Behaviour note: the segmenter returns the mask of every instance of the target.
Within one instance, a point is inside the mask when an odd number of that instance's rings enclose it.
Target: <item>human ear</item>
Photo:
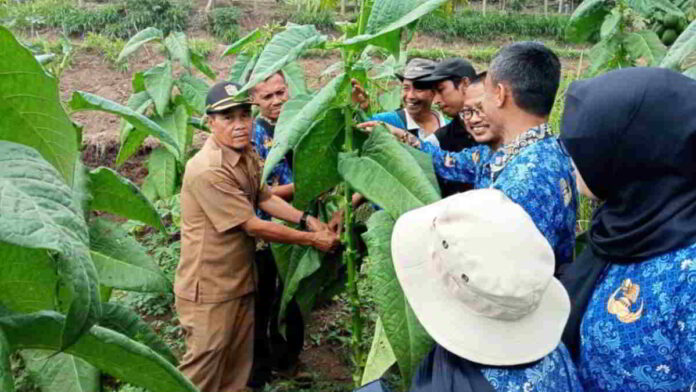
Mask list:
[[[504,84],[500,83],[498,83],[495,88],[495,96],[496,106],[499,108],[505,105],[505,104],[507,97],[507,88]]]

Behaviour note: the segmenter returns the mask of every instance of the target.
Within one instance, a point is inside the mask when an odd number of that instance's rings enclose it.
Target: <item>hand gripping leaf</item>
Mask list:
[[[9,142],[0,141],[0,193],[0,241],[25,248],[38,249],[54,253],[58,256],[56,266],[65,284],[72,287],[73,294],[62,336],[61,349],[70,346],[99,319],[101,312],[98,290],[96,270],[90,258],[88,246],[89,239],[82,210],[72,196],[72,190],[65,184],[57,171],[50,165],[32,148]],[[3,297],[12,293],[1,293],[0,303],[4,302]]]

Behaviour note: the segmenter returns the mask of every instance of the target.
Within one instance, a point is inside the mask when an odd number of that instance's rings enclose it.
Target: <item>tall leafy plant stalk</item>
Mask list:
[[[230,72],[231,80],[246,82],[240,91],[240,98],[253,86],[281,70],[287,75],[287,69],[307,49],[339,49],[343,60],[333,65],[323,74],[335,76],[317,92],[292,93],[278,120],[272,149],[266,159],[262,179],[265,183],[272,169],[289,151],[293,151],[295,192],[293,204],[301,210],[319,204],[320,210],[332,203],[335,188],[342,189],[340,204],[344,206],[341,264],[331,263],[331,256],[306,247],[273,244],[272,249],[285,287],[281,302],[279,319],[282,324],[284,308],[294,297],[305,317],[316,299],[342,286],[349,298],[351,309],[351,358],[354,364],[353,379],[357,385],[379,375],[397,361],[406,389],[414,369],[430,347],[431,341],[415,317],[404,297],[395,275],[388,246],[394,221],[404,212],[438,200],[440,196],[430,158],[418,151],[403,146],[379,127],[367,137],[361,132],[354,130],[356,122],[364,120],[365,115],[351,102],[351,79],[355,78],[369,87],[374,83],[366,76],[369,70],[380,71],[374,79],[382,79],[403,64],[402,35],[408,37],[418,19],[441,6],[447,0],[364,0],[356,23],[341,23],[342,37],[331,41],[310,25],[290,25],[268,38],[264,31],[255,30],[229,47],[224,53],[237,55]],[[375,332],[378,344],[365,356],[361,339],[364,327],[358,284],[360,263],[352,204],[353,192],[358,192],[384,209],[367,221],[368,232],[363,235],[370,254],[367,277],[380,280],[372,285],[381,288],[371,295],[376,303],[380,321]],[[369,56],[375,46],[391,54],[390,59],[377,66]],[[369,91],[372,103],[376,93]],[[382,100],[378,99],[393,105],[393,99]],[[292,92],[294,81],[288,80]]]

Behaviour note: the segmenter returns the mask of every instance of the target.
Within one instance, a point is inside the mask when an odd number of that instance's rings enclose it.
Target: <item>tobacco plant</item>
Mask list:
[[[79,159],[81,131],[70,119],[60,103],[57,81],[7,29],[0,27],[0,47],[4,48],[0,61],[0,156],[0,334],[0,386],[3,391],[14,391],[9,355],[18,350],[41,388],[47,391],[100,390],[100,370],[123,380],[156,391],[196,391],[195,387],[176,369],[176,358],[151,329],[131,309],[109,302],[112,288],[148,292],[171,292],[171,284],[141,246],[116,225],[102,218],[93,216],[92,211],[101,211],[142,222],[160,230],[164,229],[160,217],[150,202],[135,185],[108,168],[85,170]],[[143,123],[148,118],[132,113],[132,122]]]
[[[232,73],[239,80],[248,80],[241,90],[240,95],[294,61],[306,50],[340,50],[342,62],[331,67],[331,73],[338,73],[316,93],[309,95],[293,95],[284,107],[276,127],[273,145],[264,166],[263,181],[267,178],[271,170],[289,151],[293,151],[295,193],[293,203],[298,209],[306,209],[318,199],[325,200],[329,191],[331,201],[336,201],[336,189],[341,192],[339,204],[343,209],[342,262],[347,277],[345,289],[350,299],[352,311],[351,357],[354,364],[354,380],[356,385],[380,375],[396,361],[401,371],[404,386],[408,385],[412,371],[430,347],[431,341],[416,319],[401,290],[395,276],[389,249],[391,230],[395,220],[404,212],[438,200],[440,196],[429,157],[399,143],[383,129],[377,129],[367,137],[354,126],[368,117],[351,100],[351,78],[368,83],[367,70],[371,68],[369,53],[375,47],[385,49],[392,57],[393,67],[404,62],[406,56],[401,56],[402,34],[410,32],[419,18],[441,6],[446,0],[385,0],[362,2],[357,22],[341,24],[343,36],[331,41],[310,25],[288,25],[259,48],[262,33],[254,31],[233,45],[228,51],[238,54]],[[282,306],[294,296],[302,308],[309,309],[331,274],[332,265],[324,260],[327,256],[307,247],[278,245],[272,247],[285,285]],[[355,215],[351,205],[352,196],[356,191],[384,209],[371,217],[367,223],[368,230],[363,236],[368,248],[370,261],[365,273],[377,289],[373,295],[380,316],[373,350],[368,357],[362,350],[359,340],[365,325],[364,316],[360,313],[361,299],[357,291],[358,269],[357,239],[354,229]]]
[[[696,49],[696,24],[693,20],[693,14],[686,3],[677,1],[678,6],[666,0],[619,0],[615,2],[606,0],[584,0],[573,14],[568,24],[567,35],[570,40],[577,42],[596,42],[589,54],[590,59],[589,76],[595,75],[612,69],[630,66],[657,66],[673,69],[691,77],[696,77],[696,60],[694,56]],[[677,37],[677,30],[682,33]]]

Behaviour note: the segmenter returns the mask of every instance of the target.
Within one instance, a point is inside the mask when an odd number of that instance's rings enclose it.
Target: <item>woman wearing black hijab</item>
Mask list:
[[[631,68],[611,72],[599,77],[573,83],[567,95],[560,139],[574,162],[579,191],[604,201],[593,216],[589,236],[589,245],[561,279],[569,290],[574,309],[575,323],[572,315],[564,337],[565,343],[578,344],[578,369],[585,389],[595,391],[696,391],[696,81],[669,70],[653,68]]]

